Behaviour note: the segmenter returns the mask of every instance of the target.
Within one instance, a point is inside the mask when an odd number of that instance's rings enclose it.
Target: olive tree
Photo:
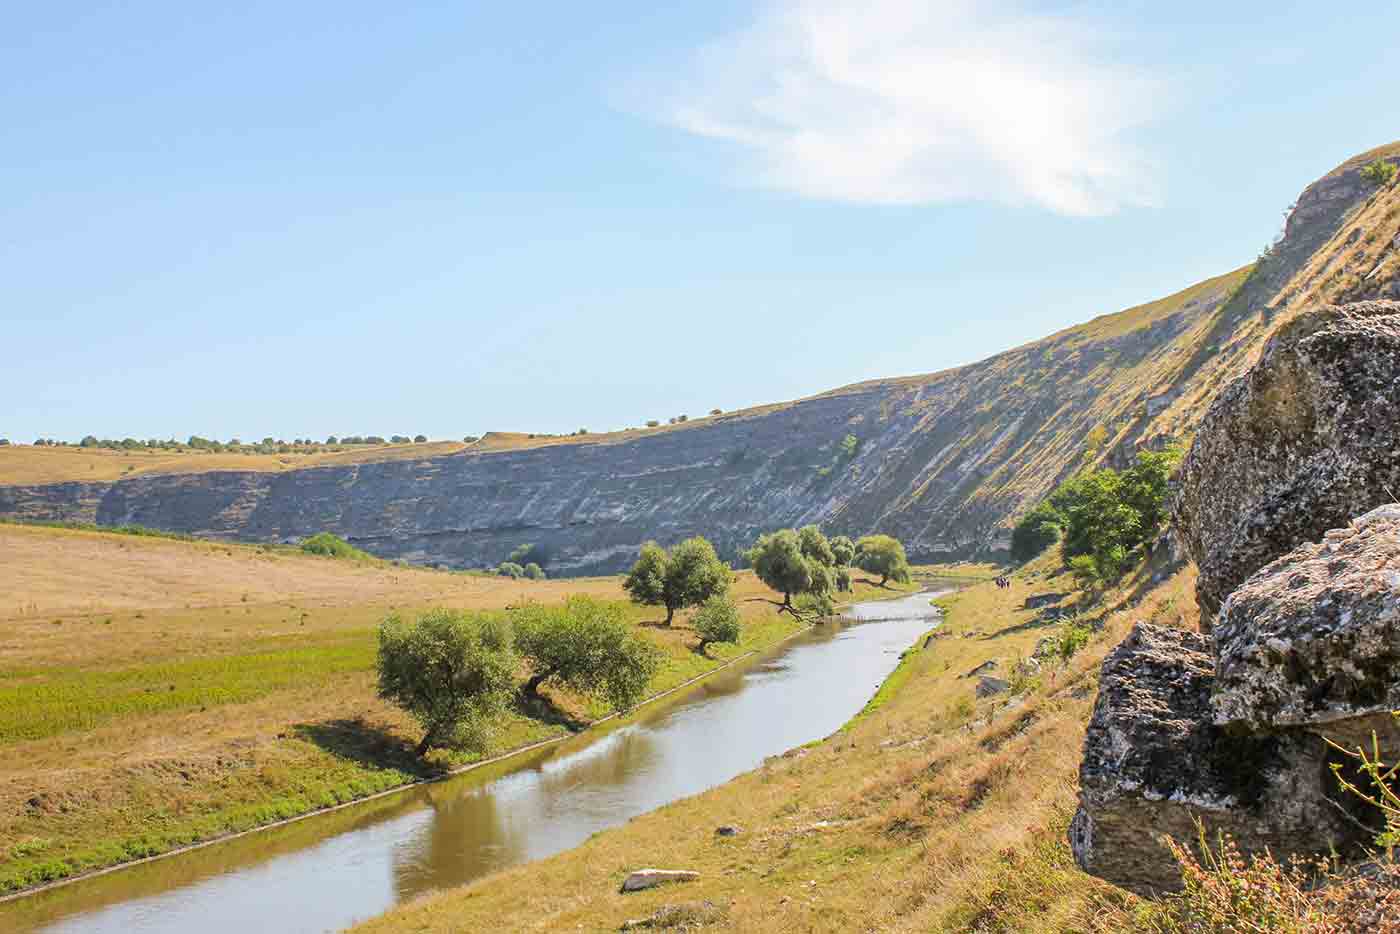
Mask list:
[[[457,745],[480,750],[494,718],[503,711],[513,689],[516,664],[508,622],[495,617],[440,608],[422,615],[412,624],[395,615],[388,616],[378,627],[378,695],[406,710],[426,731],[415,752],[422,757],[432,746]]]
[[[534,697],[546,682],[559,683],[579,693],[602,697],[616,710],[630,709],[641,699],[660,662],[660,651],[629,626],[620,607],[583,596],[574,596],[561,607],[528,606],[514,613],[515,648],[528,662],[532,674],[523,686],[523,692]]]
[[[741,635],[740,616],[737,606],[726,596],[715,596],[706,601],[697,612],[691,622],[692,627],[700,639],[697,650],[701,655],[706,654],[706,646],[715,643],[726,643],[737,644]]]
[[[665,625],[670,626],[676,610],[701,604],[712,597],[726,593],[732,581],[732,573],[729,565],[720,560],[713,547],[706,539],[697,536],[681,542],[668,551],[653,541],[644,543],[634,564],[622,585],[635,604],[663,606],[666,610]]]
[[[903,545],[893,536],[878,534],[862,537],[857,543],[857,548],[854,560],[857,566],[869,573],[881,575],[879,585],[884,586],[889,579],[899,583],[908,583],[910,579],[910,569]]]
[[[805,621],[829,615],[831,607],[830,594],[835,585],[834,558],[830,545],[813,525],[800,530],[785,529],[762,535],[744,555],[760,580],[783,596],[782,601],[767,601],[779,607],[779,613],[786,612]]]

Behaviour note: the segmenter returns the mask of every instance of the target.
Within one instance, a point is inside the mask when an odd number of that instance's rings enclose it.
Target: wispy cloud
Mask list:
[[[1114,58],[1115,39],[1095,21],[1074,14],[1041,12],[1011,0],[799,0],[766,6],[752,26],[698,50],[693,63],[657,109],[665,121],[693,133],[738,144],[752,161],[746,172],[760,185],[813,198],[864,203],[909,204],[969,200],[1033,203],[1064,214],[1093,215],[1154,201],[1143,154],[1130,142],[1130,132],[1156,114],[1162,87],[1148,73]]]

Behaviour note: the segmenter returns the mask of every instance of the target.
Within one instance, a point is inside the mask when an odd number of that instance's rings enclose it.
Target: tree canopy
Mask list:
[[[634,602],[644,605],[663,606],[666,610],[666,625],[670,626],[676,610],[699,605],[712,597],[726,593],[732,581],[732,572],[729,565],[720,560],[713,547],[706,539],[697,536],[683,541],[668,551],[653,541],[644,543],[637,559],[622,585]]]
[[[392,614],[378,627],[378,695],[402,707],[426,730],[416,752],[421,756],[432,746],[457,745],[481,749],[493,717],[503,711],[513,688],[516,663],[508,622],[496,617],[438,608],[422,615],[412,624]]]
[[[875,534],[862,537],[856,544],[855,564],[863,570],[881,576],[880,585],[884,585],[891,579],[897,583],[908,583],[910,579],[910,569],[902,542],[892,536],[883,534]]]
[[[835,557],[830,544],[815,526],[808,526],[800,530],[784,529],[762,535],[744,555],[761,581],[784,596],[778,604],[780,612],[788,612],[800,617],[825,615],[829,612],[830,594],[835,584]],[[801,607],[793,600],[804,596],[810,599]]]
[[[740,616],[737,606],[726,596],[721,595],[710,598],[700,608],[691,622],[692,627],[699,638],[698,652],[705,654],[707,645],[717,643],[725,643],[738,644],[741,632]]]
[[[641,699],[660,662],[660,651],[628,625],[620,606],[577,595],[560,607],[529,606],[514,613],[515,648],[528,662],[532,674],[524,686],[525,693],[536,695],[542,685],[553,680],[579,693],[604,697],[615,710],[628,710]]]
[[[836,567],[849,567],[854,558],[856,547],[854,542],[850,537],[843,535],[833,536],[829,541],[835,560]]]

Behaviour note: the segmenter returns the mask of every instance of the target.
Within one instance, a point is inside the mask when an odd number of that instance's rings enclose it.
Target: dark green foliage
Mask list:
[[[536,694],[543,684],[553,680],[579,693],[604,697],[615,710],[628,710],[640,700],[660,663],[660,650],[631,630],[620,606],[581,596],[570,598],[563,607],[528,607],[514,614],[515,647],[528,662],[533,673],[524,686],[525,693]]]
[[[545,580],[546,574],[538,563],[530,562],[523,566],[523,576],[528,579],[533,580]]]
[[[720,560],[713,547],[706,539],[697,536],[681,542],[668,552],[655,542],[644,543],[636,561],[623,583],[623,587],[634,602],[644,605],[662,606],[667,610],[666,625],[670,626],[676,610],[701,604],[712,597],[726,593],[732,580],[732,572],[728,565]]]
[[[1170,476],[1181,458],[1180,450],[1172,448],[1159,452],[1141,451],[1133,466],[1121,472],[1105,468],[1076,475],[1057,487],[1047,502],[1031,513],[1040,512],[1048,523],[1052,515],[1063,533],[1062,550],[1081,585],[1089,588],[1116,580],[1127,566],[1131,552],[1152,538],[1165,520]],[[1075,561],[1086,556],[1089,561]]]
[[[1060,539],[1064,519],[1047,500],[1040,503],[1020,520],[1014,528],[1011,539],[1011,556],[1015,561],[1024,562],[1041,553]]]
[[[1397,169],[1396,165],[1382,159],[1376,159],[1361,169],[1361,178],[1369,184],[1379,187],[1388,186],[1395,178],[1397,174]]]
[[[699,637],[698,651],[704,655],[707,645],[714,643],[724,643],[737,644],[741,634],[740,616],[737,606],[726,596],[721,595],[710,598],[698,610],[690,624]]]
[[[840,443],[838,449],[838,457],[848,460],[854,458],[858,451],[860,444],[860,440],[852,434],[847,434]]]
[[[864,571],[881,576],[880,586],[891,580],[897,583],[908,583],[910,579],[910,569],[902,542],[892,536],[879,534],[862,537],[856,544],[855,564]]]
[[[839,566],[835,569],[834,576],[834,582],[836,590],[840,592],[851,592],[853,588],[852,585],[852,578],[848,567],[843,566]]]
[[[427,442],[428,438],[423,434],[419,434],[413,437],[413,441],[416,443],[423,443]]]
[[[351,545],[343,539],[329,532],[322,532],[302,540],[299,545],[301,550],[308,553],[343,559],[371,560],[372,556],[361,550]]]
[[[523,577],[525,573],[524,568],[518,563],[511,561],[506,561],[498,565],[495,570],[498,575],[515,579]]]
[[[830,544],[837,567],[849,567],[854,558],[856,547],[854,542],[849,536],[840,535],[830,538]]]
[[[527,543],[514,547],[507,560],[510,562],[521,565],[533,562],[544,568],[549,564],[550,554],[547,548],[537,544]]]
[[[420,756],[433,746],[452,745],[481,750],[493,717],[503,711],[513,689],[516,664],[509,625],[504,620],[488,615],[441,609],[428,612],[410,625],[394,614],[380,624],[377,666],[379,696],[405,709],[426,731],[417,751]]]

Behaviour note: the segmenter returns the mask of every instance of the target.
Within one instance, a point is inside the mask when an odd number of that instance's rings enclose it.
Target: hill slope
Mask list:
[[[378,555],[459,567],[495,564],[521,543],[535,543],[551,554],[554,573],[615,571],[650,537],[668,541],[703,533],[731,555],[766,528],[815,522],[834,532],[886,531],[901,536],[915,557],[978,554],[1004,547],[1012,518],[1091,457],[1122,461],[1136,445],[1187,435],[1217,388],[1248,365],[1277,321],[1316,301],[1372,297],[1394,291],[1400,199],[1394,186],[1378,192],[1359,178],[1365,160],[1400,152],[1398,143],[1350,160],[1302,192],[1281,240],[1257,263],[1140,307],[1100,318],[975,364],[931,375],[867,382],[798,401],[703,419],[681,426],[546,444],[480,445],[445,455],[266,472],[233,470],[0,487],[0,517],[139,524],[226,539],[281,542],[327,529]],[[1090,434],[1104,443],[1087,455]]]

